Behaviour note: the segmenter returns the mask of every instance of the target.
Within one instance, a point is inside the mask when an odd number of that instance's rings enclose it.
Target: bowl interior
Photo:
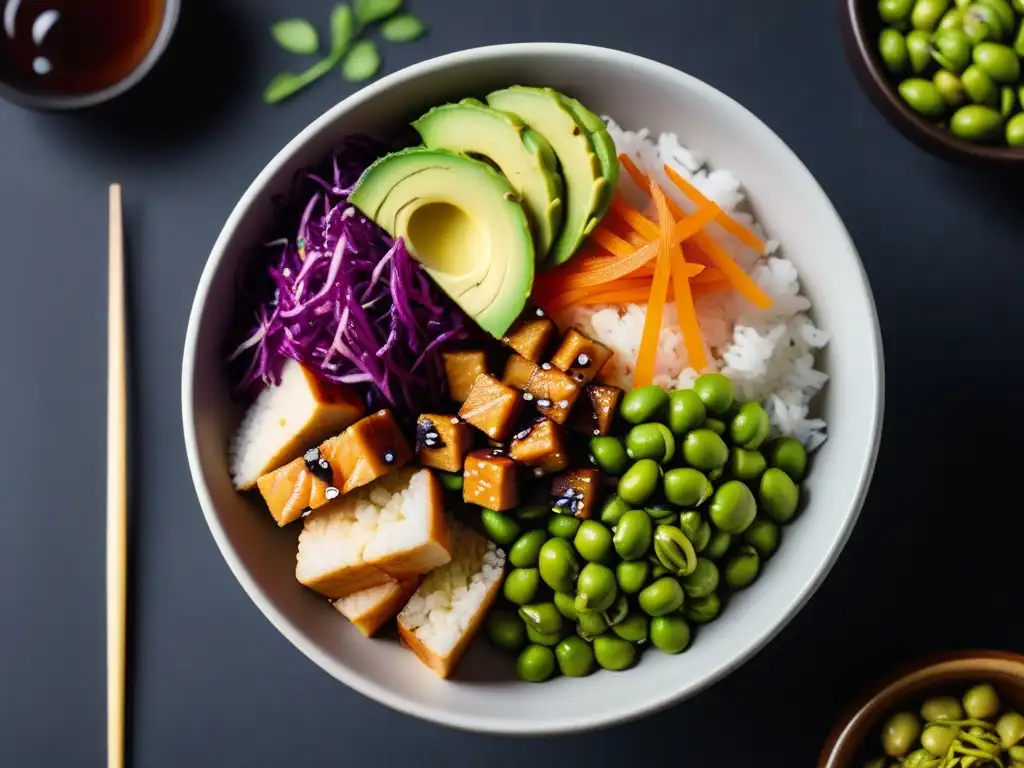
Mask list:
[[[433,60],[380,81],[329,111],[286,147],[253,183],[227,222],[203,274],[190,321],[183,368],[183,418],[190,464],[199,497],[214,536],[239,581],[275,626],[316,663],[356,689],[400,710],[458,727],[505,732],[552,732],[596,727],[648,712],[705,686],[738,665],[780,629],[823,578],[855,522],[875,460],[882,409],[880,337],[871,295],[857,254],[832,206],[807,170],[777,136],[742,107],[705,84],[665,66],[617,52],[583,46],[536,44],[468,51]],[[599,113],[613,116],[621,125],[677,132],[684,143],[700,149],[714,166],[733,169],[744,182],[757,215],[801,270],[819,325],[833,335],[826,368],[833,376],[819,404],[832,436],[816,455],[805,493],[810,508],[785,534],[785,543],[756,584],[734,600],[719,620],[701,631],[691,650],[679,658],[648,652],[637,669],[621,675],[600,674],[580,680],[559,679],[538,687],[515,682],[511,664],[481,642],[475,643],[452,681],[443,682],[390,639],[366,641],[319,597],[301,587],[294,578],[296,525],[280,531],[259,504],[234,492],[226,469],[225,447],[239,416],[222,371],[221,342],[233,306],[233,287],[247,250],[260,239],[273,212],[271,197],[286,191],[295,171],[320,160],[350,131],[393,131],[435,104],[515,83],[549,85],[573,94]]]
[[[901,708],[916,709],[925,698],[934,695],[951,695],[959,697],[971,686],[982,683],[992,683],[1005,706],[1024,711],[1024,656],[994,652],[974,652],[947,655],[921,663],[874,688],[843,717],[826,746],[819,763],[819,768],[859,768],[865,761],[880,754],[880,730],[886,718]]]

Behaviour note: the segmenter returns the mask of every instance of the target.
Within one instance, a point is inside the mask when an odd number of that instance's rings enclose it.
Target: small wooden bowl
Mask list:
[[[1024,167],[1024,148],[976,144],[960,140],[917,114],[900,97],[877,51],[877,41],[883,25],[877,11],[877,0],[840,0],[840,12],[844,44],[856,76],[865,92],[879,110],[905,137],[936,156],[962,163],[1018,169]]]
[[[1004,705],[1024,712],[1024,655],[992,651],[968,651],[931,656],[913,665],[902,668],[870,690],[842,716],[832,731],[819,757],[818,768],[861,768],[864,760],[881,754],[878,731],[886,717],[908,704],[914,708],[929,695],[961,695],[972,685],[988,682],[995,687]]]

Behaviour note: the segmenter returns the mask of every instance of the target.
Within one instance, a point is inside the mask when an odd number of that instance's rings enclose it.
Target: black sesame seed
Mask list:
[[[321,457],[319,448],[310,448],[304,455],[304,462],[307,469],[314,477],[329,485],[333,482],[333,472],[330,463],[325,459]]]
[[[307,506],[301,511],[300,516],[302,519],[310,515],[314,510],[309,506]]]

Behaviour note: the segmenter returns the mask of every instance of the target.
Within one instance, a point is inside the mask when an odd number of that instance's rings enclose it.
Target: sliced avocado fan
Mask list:
[[[545,261],[545,267],[549,268],[564,263],[573,255],[599,220],[602,205],[606,203],[606,188],[608,184],[586,129],[563,102],[559,94],[552,89],[521,86],[513,86],[487,95],[487,102],[493,108],[516,115],[531,128],[541,134],[552,147],[558,159],[565,184],[565,215],[562,229]]]
[[[348,200],[393,237],[402,237],[411,256],[421,263],[434,282],[485,331],[500,339],[521,313],[532,290],[535,268],[535,250],[527,218],[514,190],[504,176],[485,163],[454,152],[420,147],[385,155],[366,169]]]
[[[588,109],[578,100],[561,94],[562,101],[586,131],[599,161],[602,174],[606,180],[606,184],[599,209],[594,215],[602,219],[607,212],[615,192],[619,176],[619,164],[616,148],[604,122],[598,115]]]
[[[488,159],[502,172],[515,192],[522,200],[534,232],[536,258],[541,261],[550,250],[563,221],[563,184],[555,154],[547,140],[514,115],[494,109],[475,99],[465,99],[459,102],[435,107],[412,123],[427,148],[446,149]]]

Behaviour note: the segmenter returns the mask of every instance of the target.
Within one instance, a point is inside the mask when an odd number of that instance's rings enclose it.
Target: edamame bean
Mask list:
[[[579,572],[579,567],[572,546],[562,538],[553,538],[544,543],[539,553],[538,566],[540,578],[556,592],[574,592]]]
[[[712,621],[717,618],[721,611],[721,599],[717,593],[712,593],[704,597],[688,599],[684,607],[684,614],[689,621],[700,624],[707,623]]]
[[[729,534],[739,534],[744,532],[754,520],[756,515],[756,502],[749,488],[743,483],[737,480],[731,480],[720,486],[715,492],[710,505],[709,513],[712,521],[718,529]],[[762,485],[764,480],[762,476]]]
[[[538,504],[526,504],[516,508],[513,513],[517,520],[529,522],[536,521],[544,519],[550,512],[550,507],[543,506]]]
[[[1014,41],[1014,49],[1018,56],[1024,56],[1024,24],[1022,24]]]
[[[905,756],[917,740],[921,732],[921,724],[915,713],[907,711],[894,713],[884,724],[881,738],[883,750],[888,756],[897,758]]]
[[[672,654],[682,653],[689,645],[691,638],[691,630],[685,619],[676,613],[671,615],[659,616],[651,619],[649,632],[651,645],[665,653]]]
[[[443,489],[448,492],[460,492],[463,490],[464,478],[461,473],[435,472],[438,476]]]
[[[526,630],[527,638],[530,643],[550,647],[555,647],[562,637],[561,633],[543,633],[526,624]]]
[[[808,457],[806,450],[800,441],[792,437],[782,437],[774,442],[769,453],[769,462],[771,466],[782,470],[795,482],[799,482],[803,479],[806,469]]]
[[[657,462],[650,459],[642,459],[634,464],[619,480],[617,492],[619,497],[627,503],[638,507],[644,504],[655,492],[661,478],[661,469]]]
[[[920,78],[909,78],[900,83],[897,90],[906,103],[913,109],[922,115],[931,119],[937,119],[942,117],[946,110],[946,104],[937,87],[930,81]]]
[[[727,429],[726,423],[720,419],[708,417],[710,418],[706,418],[702,426],[707,429],[710,430],[721,437],[725,436]]]
[[[949,8],[950,0],[917,0],[911,12],[910,17],[911,26],[915,29],[930,32],[936,29],[939,21]]]
[[[947,11],[939,22],[937,30],[950,29],[962,29],[962,24],[964,9],[955,7]]]
[[[705,406],[707,412],[713,415],[724,414],[734,403],[734,393],[732,381],[725,375],[718,373],[710,373],[698,377],[694,383],[693,388]]]
[[[623,560],[639,560],[647,551],[651,545],[653,537],[653,528],[650,518],[644,510],[631,510],[624,515],[616,527],[613,537],[613,545],[615,550]]]
[[[627,615],[629,611],[629,601],[626,595],[619,592],[616,597],[611,607],[605,610],[602,614],[609,626],[613,627],[624,619]]]
[[[702,598],[714,593],[719,584],[719,570],[713,562],[704,558],[698,558],[693,571],[681,579],[681,585],[688,598]]]
[[[1001,104],[1000,113],[1003,118],[1007,118],[1011,116],[1016,109],[1017,105],[1017,97],[1014,89],[1008,86],[1004,86],[1001,90]]]
[[[669,395],[665,390],[656,385],[648,385],[632,390],[624,396],[620,408],[620,414],[625,421],[635,425],[651,421],[659,420],[663,417],[669,401]]]
[[[730,427],[730,435],[733,443],[741,448],[749,450],[757,450],[768,436],[770,429],[770,423],[768,415],[759,402],[744,402],[733,417]]]
[[[577,636],[569,636],[560,641],[555,650],[555,655],[558,666],[563,675],[570,677],[582,677],[588,675],[593,669],[595,661],[594,653],[589,643]]]
[[[589,446],[591,461],[600,469],[609,475],[618,476],[624,473],[630,466],[629,458],[622,443],[618,438],[611,436],[592,437]]]
[[[702,554],[706,557],[713,560],[718,560],[726,554],[731,544],[732,539],[730,535],[722,531],[715,531],[712,536]]]
[[[907,50],[911,71],[917,75],[923,75],[934,65],[931,55],[932,47],[929,33],[921,31],[914,31],[907,34],[906,39]]]
[[[546,680],[555,672],[555,655],[549,648],[538,645],[528,645],[520,654],[517,660],[517,672],[520,678],[527,682],[542,682]]]
[[[671,573],[677,576],[684,576],[693,572],[697,563],[697,557],[691,543],[686,537],[681,530],[673,526],[659,525],[655,530],[653,540],[653,550],[659,562]]]
[[[537,565],[540,550],[547,539],[547,533],[543,530],[533,530],[525,533],[518,538],[509,551],[509,562],[513,567],[522,568],[532,567]]]
[[[771,519],[779,523],[785,523],[792,519],[797,509],[799,502],[799,488],[785,472],[777,468],[769,468],[762,477],[759,486],[759,497],[762,508]]]
[[[767,467],[767,463],[762,453],[756,450],[746,450],[742,448],[733,448],[730,455],[730,462],[729,467],[732,477],[747,483],[757,482]]]
[[[678,513],[672,505],[662,504],[654,504],[644,508],[650,518],[657,523],[667,524],[671,524],[677,521],[678,517]]]
[[[764,518],[757,518],[744,533],[744,540],[756,549],[763,559],[767,559],[774,553],[778,546],[780,534],[779,527],[771,520]]]
[[[614,635],[601,635],[594,639],[593,648],[597,664],[605,669],[613,671],[621,671],[627,669],[633,665],[636,655],[636,650],[630,642]]]
[[[882,30],[879,37],[879,52],[883,62],[889,72],[896,75],[902,74],[909,68],[909,57],[905,36],[896,29],[890,27]]]
[[[972,42],[961,29],[946,29],[936,32],[932,42],[933,47],[932,56],[939,65],[952,73],[959,74],[971,63],[972,51]]]
[[[637,611],[632,611],[620,622],[611,628],[613,633],[619,637],[631,643],[642,643],[646,641],[648,637],[648,626],[649,620],[645,613]]]
[[[991,684],[981,684],[971,688],[964,694],[962,702],[964,712],[970,719],[987,719],[995,716],[1001,708],[1001,703],[997,693]]]
[[[1024,762],[1024,746],[1019,745],[1010,748],[1008,751],[1008,755],[1013,761]],[[1015,765],[1011,765],[1010,768],[1019,768]]]
[[[933,725],[925,728],[922,732],[920,737],[921,745],[925,749],[932,755],[937,757],[944,756],[949,749],[957,734],[956,730],[952,728],[940,725]]]
[[[884,23],[893,25],[902,23],[908,21],[914,4],[914,0],[879,0],[878,8],[880,16]]]
[[[630,509],[629,505],[616,495],[612,495],[607,499],[602,508],[599,516],[600,522],[607,526],[612,527],[616,526],[626,512]]]
[[[687,508],[698,507],[711,497],[714,490],[710,481],[703,473],[696,469],[688,467],[670,469],[664,476],[664,493],[667,500],[678,507]]]
[[[641,609],[650,616],[661,616],[677,610],[684,604],[685,594],[679,582],[671,576],[665,576],[655,581],[642,590],[638,597],[638,603]]]
[[[680,514],[679,525],[680,529],[692,545],[695,552],[700,553],[706,548],[711,538],[712,533],[710,525],[699,512],[689,511]]]
[[[518,523],[511,517],[499,512],[484,508],[481,512],[481,523],[486,535],[497,544],[503,547],[508,547],[519,537],[521,529]]]
[[[612,552],[613,544],[611,531],[601,523],[594,520],[584,520],[581,525],[574,539],[574,544],[577,551],[583,559],[589,562],[603,562],[607,560]]]
[[[1013,9],[1010,3],[1005,0],[977,0],[983,5],[993,9],[998,15],[1005,29],[1011,32],[1016,24],[1016,17]]]
[[[652,582],[669,575],[671,573],[657,558],[652,555],[650,581]]]
[[[933,756],[923,747],[909,754],[900,762],[896,764],[901,768],[931,768],[935,763]]]
[[[580,614],[589,613],[601,613],[611,607],[617,595],[617,584],[614,572],[608,567],[599,563],[590,562],[580,571],[577,584],[577,592],[575,607]]]
[[[1012,711],[1003,714],[998,720],[995,725],[996,732],[999,734],[1001,743],[1004,749],[1009,749],[1024,740],[1024,716],[1016,712]]]
[[[1019,59],[1015,51],[1008,46],[991,42],[984,42],[976,45],[972,52],[973,63],[977,66],[996,82],[1012,84],[1017,82],[1020,76],[1020,66]]]
[[[628,457],[635,460],[642,459],[650,459],[663,464],[669,462],[675,454],[675,439],[668,427],[660,423],[649,423],[635,426],[626,435],[625,444]]]
[[[724,580],[729,587],[735,590],[743,589],[751,584],[757,578],[760,567],[760,559],[756,550],[751,545],[744,545],[739,547],[733,555],[727,562],[724,568]]]
[[[558,611],[567,619],[574,622],[578,620],[579,613],[575,608],[575,593],[554,592],[553,597],[554,604]]]
[[[645,560],[619,562],[616,567],[616,579],[622,592],[628,594],[638,594],[647,583],[651,569],[650,563]]]
[[[959,700],[951,696],[941,696],[928,698],[922,706],[920,714],[923,720],[927,722],[954,720],[961,720],[964,716]]]
[[[527,629],[532,628],[538,632],[545,634],[556,634],[561,632],[563,627],[563,618],[553,602],[549,603],[532,603],[521,606],[518,613]]]
[[[1024,112],[1013,116],[1006,123],[1005,133],[1007,144],[1012,147],[1019,147],[1024,146]]]
[[[552,516],[548,521],[547,530],[550,535],[565,540],[572,540],[575,536],[581,524],[581,520],[570,515],[557,514]]]
[[[977,2],[970,4],[965,8],[961,24],[962,29],[971,41],[976,44],[988,41],[1000,41],[1007,31],[998,13],[993,9]]]
[[[728,459],[728,448],[722,438],[711,430],[702,428],[691,431],[684,440],[682,448],[683,457],[690,466],[705,471],[717,469],[725,466]]]
[[[707,414],[705,406],[699,395],[691,389],[675,390],[669,394],[668,419],[668,426],[677,437],[682,437],[691,430],[699,426],[704,420]]]
[[[590,640],[606,632],[609,628],[608,622],[601,613],[579,613],[577,621],[577,632],[585,639]]]
[[[509,653],[519,653],[526,643],[526,629],[519,617],[504,610],[494,610],[488,614],[486,626],[488,637],[495,646]]]
[[[979,68],[972,65],[967,68],[961,76],[961,83],[970,101],[976,104],[987,106],[994,106],[999,96],[999,89],[995,82],[984,72]]]
[[[537,568],[516,568],[509,572],[503,586],[503,594],[508,601],[517,605],[523,605],[532,601],[537,593],[540,583],[540,576]]]

